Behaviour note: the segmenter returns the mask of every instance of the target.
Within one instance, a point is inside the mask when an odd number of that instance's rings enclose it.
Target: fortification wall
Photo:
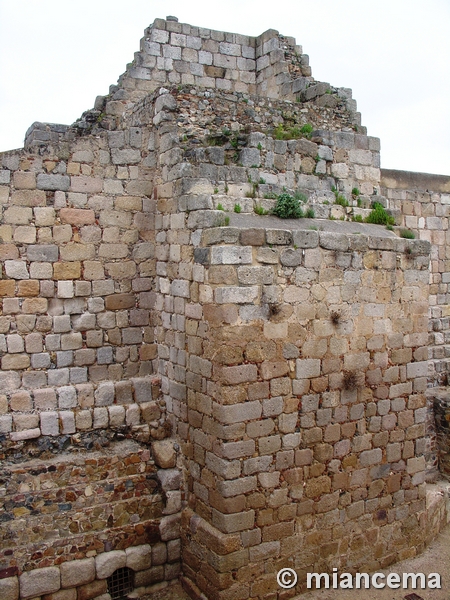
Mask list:
[[[258,598],[280,594],[275,580],[278,567],[292,566],[298,572],[300,593],[307,569],[375,569],[418,553],[447,520],[444,497],[427,490],[426,477],[436,475],[432,397],[426,391],[446,370],[446,270],[447,192],[440,189],[433,196],[396,188],[380,171],[379,140],[365,134],[349,90],[315,82],[295,41],[271,30],[256,39],[159,20],[147,30],[140,52],[112,91],[71,127],[35,123],[27,133],[25,150],[1,154],[0,187],[1,208],[0,439],[4,461],[0,590],[8,599],[31,598],[30,581],[46,600],[58,600],[61,588],[81,597],[104,598],[110,573],[129,565],[140,593],[178,575],[181,537],[183,581],[192,596]],[[310,219],[285,220],[254,214],[272,210],[278,194],[299,193]],[[389,207],[397,220],[394,231],[362,222],[374,200]],[[400,239],[395,232],[402,226],[417,229],[418,240]],[[50,514],[55,527],[42,539]],[[85,579],[74,576],[85,565]],[[18,535],[17,550],[9,541]]]

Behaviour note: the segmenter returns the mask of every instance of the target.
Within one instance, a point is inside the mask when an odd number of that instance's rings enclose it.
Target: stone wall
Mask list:
[[[349,90],[313,81],[306,57],[292,39],[271,30],[255,38],[192,27],[167,18],[147,28],[139,53],[107,97],[102,97],[72,126],[34,123],[27,133],[25,149],[0,155],[1,259],[0,372],[0,439],[4,470],[2,477],[0,588],[12,600],[31,597],[30,581],[45,599],[106,597],[105,581],[114,569],[129,565],[140,590],[178,575],[181,536],[183,580],[191,595],[216,599],[281,597],[275,580],[278,567],[292,566],[299,574],[298,594],[308,569],[376,569],[419,552],[446,521],[444,498],[426,484],[426,476],[436,475],[433,413],[425,392],[446,373],[446,270],[447,192],[407,191],[380,170],[380,140],[366,135]],[[273,209],[278,194],[299,194],[311,219],[285,221],[255,214]],[[400,239],[394,231],[362,222],[374,200],[390,208],[397,226],[417,229],[419,240]]]
[[[445,428],[445,406],[448,401],[448,390],[450,358],[450,327],[449,296],[450,269],[449,252],[450,178],[445,176],[382,169],[381,174],[381,191],[386,196],[388,205],[396,215],[398,225],[413,231],[417,238],[431,242],[428,350],[428,396],[428,415],[427,419],[428,445],[427,459],[431,477],[436,470],[439,462],[440,473],[447,474],[446,466],[448,447],[448,433]]]
[[[135,572],[134,585],[142,591],[157,582],[170,581],[178,576],[180,563],[179,512],[181,507],[180,472],[174,468],[159,469],[151,458],[150,449],[133,442],[114,442],[101,451],[65,452],[29,460],[4,461],[0,474],[2,503],[2,537],[0,543],[0,592],[3,600],[16,599],[20,587],[20,599],[44,595],[48,599],[59,598],[58,591],[64,589],[66,598],[93,598],[107,593],[107,579],[116,569],[127,566]],[[14,539],[14,551],[10,548]]]
[[[180,402],[180,415],[186,414],[189,430],[188,445],[192,513],[186,527],[197,544],[184,546],[185,573],[211,598],[222,597],[217,590],[226,589],[244,597],[262,597],[277,590],[276,579],[267,570],[268,560],[274,570],[288,565],[296,569],[301,581],[312,568],[327,571],[334,566],[357,569],[363,564],[378,569],[388,556],[401,558],[423,543],[419,523],[425,516],[425,440],[427,353],[428,244],[391,238],[371,238],[309,230],[220,228],[204,231],[197,257],[202,265],[207,296],[203,302],[203,318],[208,330],[201,357],[190,356],[190,370],[203,375],[211,392],[203,397],[194,382],[187,382],[187,406]]]

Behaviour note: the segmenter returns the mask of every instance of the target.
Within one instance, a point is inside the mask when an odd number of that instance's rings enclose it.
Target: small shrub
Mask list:
[[[260,177],[259,180],[259,182],[257,183],[261,184],[265,184],[266,182],[266,180],[264,178]]]
[[[386,225],[386,229],[392,231],[393,231],[393,226],[391,224],[387,224],[389,225]]]
[[[341,313],[338,311],[332,311],[330,314],[330,319],[333,325],[336,326],[340,324],[341,320]]]
[[[253,184],[251,189],[246,192],[245,196],[249,198],[256,198],[256,194],[257,186],[254,184]]]
[[[360,192],[358,188],[357,187],[353,187],[351,192],[352,196],[356,198],[357,197],[360,195]]]
[[[347,199],[343,196],[339,194],[336,197],[335,204],[345,207],[349,207],[349,203]]]
[[[258,143],[257,149],[261,151],[262,150],[262,146],[261,143]]]
[[[255,205],[254,210],[255,213],[261,216],[269,214],[269,212],[260,205]]]
[[[358,215],[353,215],[352,219],[355,223],[356,222],[362,223],[363,221],[362,215],[356,214]]]
[[[375,202],[372,209],[371,213],[367,216],[365,220],[367,223],[385,225],[392,225],[396,222],[393,217],[389,215],[381,204],[377,202]]]
[[[273,210],[273,214],[274,214],[280,218],[299,218],[303,217],[303,212],[298,199],[292,196],[286,192],[284,192],[278,196],[277,201]]]
[[[269,309],[269,317],[275,316],[280,313],[281,309],[280,305],[276,303],[271,303],[268,305]]]
[[[226,216],[224,222],[225,226],[228,226],[230,222],[230,217],[228,216]]]
[[[287,126],[283,124],[279,124],[273,131],[273,135],[275,139],[280,140],[286,140],[297,139],[303,137],[309,138],[311,133],[313,129],[311,125],[308,124],[304,125],[300,128],[296,125],[292,126]]]
[[[229,189],[228,185],[226,183],[225,186],[224,190],[226,194],[228,193]]]
[[[315,218],[315,214],[314,209],[310,207],[311,208],[308,208],[305,214],[305,217],[308,218]]]
[[[219,192],[219,190],[216,186],[214,189],[214,194],[218,194]]]
[[[415,237],[416,237],[414,232],[408,229],[400,229],[400,237],[407,239],[415,239]]]
[[[310,226],[309,229],[310,230],[316,231],[318,230],[317,226]]]
[[[300,130],[301,135],[308,138],[309,139],[313,130],[313,126],[311,124],[307,123],[308,124],[303,125]]]
[[[263,199],[276,199],[277,197],[277,195],[276,194],[272,192],[267,192],[269,193],[265,193],[263,197],[265,198]]]
[[[217,207],[217,211],[218,210],[224,211],[224,208],[222,204],[220,203],[218,203]]]
[[[234,212],[237,213],[241,213],[241,208],[240,204],[236,203],[234,206]]]
[[[335,203],[344,207],[348,207],[349,206],[349,202],[348,201],[344,196],[340,194],[339,190],[334,186],[332,186],[332,192],[334,193],[335,197]]]
[[[346,390],[354,390],[357,386],[358,381],[357,380],[357,375],[355,372],[349,371],[344,371],[343,378],[343,388]]]

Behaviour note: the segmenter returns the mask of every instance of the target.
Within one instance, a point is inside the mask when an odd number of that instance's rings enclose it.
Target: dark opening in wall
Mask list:
[[[131,592],[134,588],[134,572],[127,567],[123,567],[116,570],[111,576],[107,578],[107,587],[112,600],[126,600],[127,594]]]

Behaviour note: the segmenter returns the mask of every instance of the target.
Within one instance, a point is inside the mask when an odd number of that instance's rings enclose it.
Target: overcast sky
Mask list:
[[[0,151],[21,147],[27,128],[35,121],[71,124],[87,109],[92,108],[96,96],[106,94],[138,50],[143,31],[155,19],[175,14],[181,22],[255,36],[270,28],[295,38],[309,56],[313,77],[339,87],[351,87],[369,135],[381,138],[381,167],[450,175],[450,1],[446,0],[289,0],[280,3],[263,0],[224,0],[220,2],[201,0],[130,0],[126,2],[114,0],[78,0],[74,2],[55,0],[0,0]]]

